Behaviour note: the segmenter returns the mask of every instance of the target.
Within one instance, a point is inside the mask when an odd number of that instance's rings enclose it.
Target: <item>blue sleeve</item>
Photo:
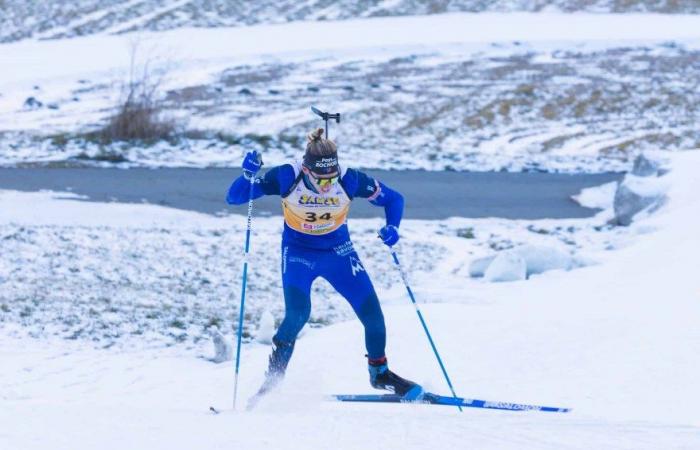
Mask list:
[[[354,169],[348,169],[345,175],[341,181],[346,192],[351,198],[358,197],[366,198],[374,205],[384,207],[387,224],[398,227],[401,221],[404,207],[404,200],[401,194],[362,172]]]
[[[291,186],[294,181],[294,170],[291,165],[287,164],[274,167],[266,172],[262,177],[255,179],[255,184],[253,188],[253,199],[257,199],[265,195],[280,195],[286,192]],[[228,191],[226,198],[227,203],[236,205],[248,202],[248,198],[250,190],[250,181],[241,175],[233,181]]]

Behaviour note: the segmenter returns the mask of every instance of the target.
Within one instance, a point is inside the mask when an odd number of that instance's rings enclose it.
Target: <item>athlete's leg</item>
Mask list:
[[[328,281],[350,304],[365,329],[365,345],[370,359],[380,359],[385,357],[386,331],[383,313],[377,296],[371,281],[359,257],[349,243],[338,248],[332,253],[328,253],[324,259],[320,275]]]
[[[310,291],[311,285],[316,276],[315,269],[317,263],[313,259],[313,255],[306,255],[302,249],[283,243],[282,248],[282,277],[285,302],[285,316],[273,339],[273,349],[269,359],[269,363],[264,382],[256,395],[250,401],[248,407],[252,409],[262,396],[274,388],[282,379],[292,355],[296,338],[310,316]]]
[[[324,259],[324,263],[320,275],[329,281],[338,292],[346,298],[365,327],[365,341],[368,354],[368,367],[371,385],[376,388],[390,390],[413,401],[423,394],[422,387],[411,381],[397,375],[389,369],[385,354],[386,334],[384,319],[380,304],[370,279],[357,254],[349,243],[337,248],[334,253],[329,253]]]
[[[310,295],[311,285],[317,274],[317,267],[318,263],[315,259],[315,255],[295,246],[283,243],[282,248],[282,280],[285,305],[285,316],[273,339],[280,342],[291,343],[295,341],[298,334],[309,319],[311,308]]]

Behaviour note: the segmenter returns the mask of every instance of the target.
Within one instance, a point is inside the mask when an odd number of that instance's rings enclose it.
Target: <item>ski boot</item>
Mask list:
[[[368,359],[368,366],[370,377],[370,382],[371,386],[377,389],[382,389],[390,391],[408,400],[418,400],[423,396],[424,392],[423,387],[412,381],[404,379],[388,369],[387,359],[385,357],[377,359]]]
[[[268,369],[265,374],[265,379],[262,385],[256,394],[249,400],[248,405],[249,410],[254,408],[260,400],[264,396],[277,387],[284,377],[286,369],[293,352],[295,342],[285,342],[279,341],[273,338],[273,347],[272,352],[269,358],[269,362]]]

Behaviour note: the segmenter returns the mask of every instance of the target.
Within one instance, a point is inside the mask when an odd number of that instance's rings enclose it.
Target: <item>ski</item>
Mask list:
[[[456,406],[513,411],[540,411],[545,412],[568,413],[572,409],[566,408],[513,403],[449,397],[430,393],[425,393],[421,398],[414,400],[408,400],[401,396],[394,394],[387,394],[379,395],[375,394],[363,395],[333,395],[330,399],[343,402],[396,403],[425,404],[452,406]]]

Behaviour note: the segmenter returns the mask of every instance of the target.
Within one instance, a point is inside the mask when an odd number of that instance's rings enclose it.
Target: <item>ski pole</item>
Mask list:
[[[399,261],[396,251],[392,248],[390,249],[393,260],[399,271],[404,284],[425,332],[445,378],[454,398],[458,399],[450,379],[434,342],[412,291],[409,285],[407,277]],[[461,413],[463,411],[461,406],[457,405]]]
[[[242,279],[241,297],[237,336],[237,346],[235,370],[233,401],[233,409],[236,410],[237,389],[239,373],[242,335],[242,329],[244,316],[245,300],[247,281],[248,260],[252,219],[253,201],[253,192],[255,181],[255,176],[253,175],[250,181],[250,186],[247,217],[247,224],[244,257],[244,261]]]

